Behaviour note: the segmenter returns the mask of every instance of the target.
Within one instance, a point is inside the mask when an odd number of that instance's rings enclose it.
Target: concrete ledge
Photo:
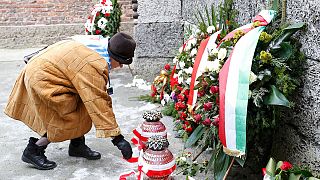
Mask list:
[[[77,34],[84,34],[84,24],[68,24],[46,25],[19,26],[0,26],[0,48],[22,48],[39,47],[52,44],[56,42]],[[126,23],[121,23],[120,30],[129,34],[133,35],[133,22]]]

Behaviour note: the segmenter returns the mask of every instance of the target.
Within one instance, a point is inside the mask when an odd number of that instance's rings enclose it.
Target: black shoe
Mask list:
[[[89,160],[96,160],[101,158],[101,154],[98,152],[91,150],[86,144],[85,146],[85,141],[84,137],[79,137],[81,138],[72,139],[69,145],[69,152],[68,150],[69,156],[76,157],[83,157]]]
[[[30,137],[29,142],[29,143],[25,149],[24,151],[21,159],[25,162],[33,165],[36,169],[43,170],[47,170],[55,168],[57,166],[55,162],[51,161],[50,162],[44,154],[47,146],[39,146],[35,144],[38,139],[36,138]]]

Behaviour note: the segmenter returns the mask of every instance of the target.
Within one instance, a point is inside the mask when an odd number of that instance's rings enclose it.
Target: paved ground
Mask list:
[[[135,165],[129,163],[122,159],[120,151],[111,143],[110,139],[99,139],[94,137],[95,129],[93,128],[86,136],[86,140],[89,147],[100,152],[102,156],[101,160],[91,161],[80,158],[69,157],[67,153],[69,142],[53,143],[48,146],[46,154],[49,160],[55,161],[58,165],[54,170],[44,171],[37,170],[24,163],[20,160],[22,152],[27,144],[29,136],[39,136],[19,121],[15,121],[6,116],[2,111],[0,115],[0,179],[16,179],[20,180],[37,179],[57,180],[58,179],[98,179],[117,180],[120,173],[135,169]],[[111,74],[111,82],[114,88],[114,94],[112,96],[115,114],[123,134],[128,141],[132,136],[131,130],[143,121],[142,114],[145,110],[156,109],[158,105],[148,103],[135,100],[133,98],[150,92],[149,91],[129,86],[133,79],[128,68],[124,67],[125,68],[113,70]],[[22,57],[27,54],[34,51],[36,49],[0,49],[0,105],[2,110],[5,107],[9,94],[17,76],[24,65]],[[161,120],[168,128],[168,135],[171,151],[175,154],[183,148],[180,139],[173,138],[172,125],[172,119],[169,117],[165,117]],[[175,176],[175,179],[184,179],[181,177]]]

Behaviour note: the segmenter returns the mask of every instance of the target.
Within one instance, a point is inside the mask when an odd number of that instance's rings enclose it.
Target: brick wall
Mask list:
[[[64,24],[85,23],[86,19],[90,12],[92,6],[98,2],[98,0],[0,0],[0,26],[10,26],[33,25],[43,25]],[[121,6],[123,15],[121,17],[122,22],[129,22],[133,20],[132,15],[132,9],[131,0],[118,0],[118,2]]]
[[[0,48],[15,48],[38,47],[48,45],[71,36],[79,34],[85,34],[84,25],[90,12],[92,9],[93,5],[99,2],[99,0],[0,0]],[[133,19],[132,15],[133,13],[131,0],[117,0],[122,9],[120,31],[133,35]]]

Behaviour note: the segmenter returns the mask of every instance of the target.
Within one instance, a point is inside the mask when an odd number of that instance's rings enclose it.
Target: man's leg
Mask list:
[[[81,137],[70,140],[69,149],[68,154],[69,152],[69,156],[78,157],[83,157],[90,160],[96,160],[101,158],[101,154],[98,152],[92,150],[86,145],[85,144],[85,137],[83,136]]]
[[[29,142],[27,146],[23,152],[22,159],[24,162],[31,164],[35,166],[35,168],[42,170],[47,170],[55,168],[57,166],[55,162],[51,161],[50,162],[44,154],[48,144],[50,143],[45,135],[39,139],[32,137],[30,137]]]

